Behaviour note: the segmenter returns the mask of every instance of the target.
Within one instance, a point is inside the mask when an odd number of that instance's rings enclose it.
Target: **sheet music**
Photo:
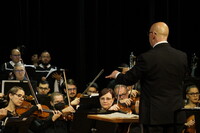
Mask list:
[[[115,118],[122,119],[138,119],[139,117],[139,115],[133,114],[126,114],[118,112],[113,112],[115,113],[107,114],[97,114],[100,115],[102,117],[108,118],[111,119]]]
[[[46,79],[52,72],[57,71],[56,67],[55,69],[53,68],[52,67],[46,76]]]

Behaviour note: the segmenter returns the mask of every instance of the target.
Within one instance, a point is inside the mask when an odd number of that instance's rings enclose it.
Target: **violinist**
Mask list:
[[[186,89],[186,94],[187,102],[185,106],[183,107],[186,108],[192,108],[199,107],[200,102],[199,99],[200,94],[199,91],[198,87],[195,85],[189,85]],[[194,112],[187,111],[186,110],[187,120],[184,125],[185,125],[185,130],[184,128],[183,133],[194,133],[191,131],[196,131],[195,126],[195,117],[193,113]]]
[[[97,83],[94,83],[90,86],[89,87],[86,93],[87,93],[88,96],[98,96],[100,94],[98,92],[99,88]]]
[[[10,75],[11,76],[7,79],[13,80],[28,81],[27,77],[26,76],[26,70],[24,64],[20,62],[21,63],[16,63],[14,66],[12,74],[12,76]],[[32,83],[30,84],[35,84],[35,85],[38,83],[34,80],[29,81]],[[29,91],[25,91],[30,93],[29,94],[25,94],[29,96],[31,95],[31,92]],[[34,86],[35,88],[32,89],[36,90],[36,87],[37,86]],[[27,88],[22,88],[25,89],[29,89]]]
[[[138,91],[135,91],[135,90],[131,92],[129,88],[125,85],[121,84],[116,84],[118,85],[115,85],[114,89],[116,100],[118,100],[118,104],[120,108],[119,111],[126,113],[133,114],[131,113],[138,114],[139,114],[139,100],[136,100],[134,99],[135,97],[138,93]],[[125,132],[129,130],[130,130],[131,133],[141,133],[141,129],[139,124],[137,123],[129,123],[131,124],[124,123],[126,124],[123,123],[119,124],[119,130],[121,130],[121,132]]]
[[[42,110],[42,106],[39,104],[28,109],[27,110],[26,112],[19,114],[21,112],[17,111],[22,105],[24,101],[25,93],[22,87],[14,86],[9,90],[7,95],[8,99],[8,103],[6,107],[0,109],[0,120],[3,121],[7,120],[7,124],[6,122],[4,129],[3,127],[3,132],[8,133],[27,133],[29,129],[28,129],[32,120],[32,117],[30,117],[34,112],[38,110]],[[11,125],[9,122],[10,119],[15,119],[12,117],[15,117],[16,124],[15,122],[12,122],[16,125],[14,127],[12,123]]]
[[[50,102],[50,94],[51,96],[50,92],[49,94],[50,90],[48,81],[44,80],[46,81],[41,81],[38,86],[37,89],[37,91],[36,96],[40,104],[48,106],[50,108],[51,107]]]
[[[52,108],[54,111],[50,114],[48,118],[41,123],[40,130],[39,132],[44,133],[69,133],[70,131],[70,125],[71,121],[67,119],[66,120],[63,116],[67,115],[65,114],[70,114],[75,112],[74,108],[71,106],[66,106],[65,102],[64,101],[64,95],[59,92],[53,92],[50,97],[51,97],[51,101],[50,101]]]
[[[48,81],[44,80],[46,81],[41,81],[38,86],[37,89],[36,96],[38,100],[38,101],[41,105],[45,105],[46,106],[50,109],[51,108],[50,99],[50,94],[49,92],[50,90]],[[40,126],[41,124],[39,123],[42,123],[43,119],[39,118],[35,118],[32,122],[31,127],[30,125],[30,130],[33,132],[38,132],[39,129],[40,131]]]
[[[103,89],[102,89],[99,95],[99,99],[101,107],[101,110],[104,110],[117,111],[120,109],[118,105],[116,104],[114,104],[115,98],[115,94],[113,90],[114,89],[109,88],[105,88]]]
[[[74,80],[72,79],[68,79],[67,82],[67,86],[66,88],[64,84],[63,87],[64,85],[64,91],[67,95],[67,90],[69,95],[70,100],[70,104],[76,109],[77,109],[80,103],[80,96],[78,96],[77,90],[77,86]],[[68,98],[65,98],[66,105],[67,104],[69,103]]]
[[[116,86],[115,84],[114,93],[115,91],[116,100],[118,100],[118,104],[122,106],[130,112],[126,112],[126,110],[124,110],[123,109],[123,107],[121,111],[123,112],[124,111],[125,111],[125,113],[132,113],[130,114],[134,113],[139,114],[139,101],[136,102],[132,97],[128,97],[130,96],[130,94],[129,90],[127,86],[122,84],[117,84]],[[136,95],[135,93],[134,96]]]

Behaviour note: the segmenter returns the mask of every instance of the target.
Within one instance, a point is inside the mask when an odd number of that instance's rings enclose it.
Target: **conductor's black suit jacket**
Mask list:
[[[137,57],[137,61],[135,66],[131,69],[124,75],[123,74],[119,74],[116,79],[116,83],[122,83],[127,85],[131,85],[139,80],[141,85],[140,106],[140,122],[144,124],[156,125],[165,124],[173,124],[175,116],[175,111],[182,108],[184,106],[183,97],[183,92],[182,88],[184,79],[187,72],[188,63],[186,53],[179,50],[173,48],[167,43],[161,43],[156,46],[147,52],[142,54]],[[184,112],[177,114],[177,119],[178,123],[182,123],[185,121],[185,117]]]

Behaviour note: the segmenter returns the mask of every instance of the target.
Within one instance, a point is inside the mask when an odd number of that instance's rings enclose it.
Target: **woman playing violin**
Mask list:
[[[192,108],[199,107],[199,102],[200,104],[199,97],[200,95],[198,87],[195,85],[189,85],[186,89],[186,94],[187,102],[185,106],[183,107],[186,108]],[[185,124],[184,124],[185,126],[185,130],[184,128],[183,133],[194,133],[196,132],[195,125],[195,118],[193,112],[187,111],[186,112],[187,116],[187,120]]]
[[[25,112],[21,114],[18,114],[17,109],[23,105],[25,93],[22,87],[14,86],[9,90],[7,95],[8,99],[8,105],[4,108],[0,109],[0,120],[3,121],[11,119],[12,117],[16,117],[15,120],[16,120],[16,124],[14,123],[12,123],[16,125],[14,126],[11,124],[9,127],[9,123],[7,123],[3,130],[6,133],[14,133],[12,132],[19,133],[27,133],[28,131],[29,125],[32,120],[31,116],[30,118],[29,116],[34,113],[34,112],[38,110],[42,110],[42,106],[39,104],[35,106],[33,106]]]
[[[119,109],[119,107],[115,104],[114,106],[115,95],[113,89],[109,88],[105,88],[102,90],[101,91],[99,95],[99,99],[102,111],[103,110],[109,110],[118,111]]]
[[[72,122],[65,117],[65,116],[69,115],[75,112],[74,108],[71,106],[66,106],[65,102],[64,101],[64,97],[62,93],[57,92],[53,92],[50,97],[51,97],[51,101],[50,102],[53,110],[54,110],[49,116],[46,120],[43,120],[40,127],[40,131],[38,132],[45,133],[69,133],[70,131],[70,122]]]

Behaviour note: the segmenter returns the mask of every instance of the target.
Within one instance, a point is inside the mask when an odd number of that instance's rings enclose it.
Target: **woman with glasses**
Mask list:
[[[16,64],[15,65],[13,70],[13,74],[15,75],[8,77],[11,79],[23,81],[21,80],[27,80],[25,76],[25,67],[22,63],[18,63]]]
[[[113,90],[114,89],[109,88],[105,88],[102,90],[101,91],[99,95],[99,99],[102,111],[103,110],[113,110],[118,111],[120,109],[118,105],[116,104],[114,104],[115,98],[115,94]]]
[[[199,97],[200,95],[198,87],[195,85],[189,85],[186,89],[186,94],[187,102],[185,106],[184,107],[184,108],[191,109],[197,107],[199,107],[200,102]],[[183,133],[191,133],[196,131],[195,126],[195,117],[193,113],[195,112],[192,111],[186,111],[187,119],[186,123],[184,124],[185,126],[185,130],[184,128]]]
[[[17,107],[22,107],[22,106],[24,103],[25,92],[24,92],[23,88],[16,86],[14,86],[9,90],[7,95],[8,99],[8,103],[6,107],[1,109],[0,110],[0,120],[4,122],[3,126],[2,124],[3,132],[8,133],[27,133],[28,131],[28,129],[33,117],[30,117],[34,112],[38,110],[42,110],[42,106],[39,104],[35,106],[33,105],[26,111],[22,113],[21,114],[18,110],[19,108]]]

